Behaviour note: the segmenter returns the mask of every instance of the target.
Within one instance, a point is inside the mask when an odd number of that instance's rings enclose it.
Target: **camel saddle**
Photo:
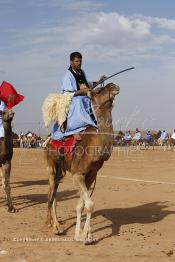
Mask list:
[[[84,135],[88,132],[94,132],[94,128],[96,132],[96,128],[90,126],[81,132],[77,134],[71,135],[72,136],[65,137],[61,140],[56,140],[50,139],[49,144],[54,148],[60,152],[63,146],[63,148],[64,156],[66,156],[71,160],[73,156],[74,150],[77,143],[78,142],[82,140]]]

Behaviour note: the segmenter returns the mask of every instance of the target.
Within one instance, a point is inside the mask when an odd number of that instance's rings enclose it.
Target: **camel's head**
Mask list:
[[[3,122],[11,122],[14,116],[14,113],[12,109],[4,109],[6,110],[0,112],[2,113],[2,118]]]
[[[105,109],[112,109],[113,102],[116,95],[119,94],[120,88],[119,86],[112,83],[110,83],[106,85],[106,86],[98,88],[94,90],[93,90],[92,94],[92,98],[93,104],[97,107]]]

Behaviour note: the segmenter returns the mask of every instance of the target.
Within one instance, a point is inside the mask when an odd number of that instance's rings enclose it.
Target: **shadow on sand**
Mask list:
[[[21,181],[9,183],[11,184],[11,188],[27,187],[28,186],[43,185],[48,185],[48,179],[46,180],[35,180],[29,181],[25,180],[27,181]]]
[[[45,203],[47,203],[47,194],[30,194],[29,192],[29,194],[17,196],[18,197],[13,197],[13,201],[14,205],[18,210],[19,211],[23,209],[31,207],[37,205]],[[71,199],[78,198],[77,191],[78,190],[63,190],[65,191],[57,192],[57,202],[69,200]],[[4,198],[0,198],[0,207],[6,205],[6,201],[5,196]]]
[[[168,202],[151,202],[153,203],[149,203],[133,207],[127,208],[118,208],[108,209],[98,210],[93,213],[92,218],[92,226],[93,224],[93,219],[100,217],[104,217],[103,221],[95,223],[97,225],[99,225],[98,229],[93,230],[92,234],[93,233],[101,231],[103,235],[103,231],[107,228],[111,228],[111,233],[107,235],[106,234],[100,238],[99,237],[97,242],[98,242],[115,235],[119,235],[120,229],[121,226],[129,224],[146,224],[159,222],[169,215],[175,214],[175,211],[173,211],[167,210],[168,206]],[[71,227],[75,226],[75,222],[74,221],[65,231],[65,234]],[[106,224],[105,226],[101,227],[100,225],[101,223]],[[70,220],[72,219],[76,219],[76,217],[71,217]],[[85,221],[85,216],[83,216],[83,221]],[[110,220],[111,224],[109,226],[109,222]],[[95,238],[95,233],[94,236]]]

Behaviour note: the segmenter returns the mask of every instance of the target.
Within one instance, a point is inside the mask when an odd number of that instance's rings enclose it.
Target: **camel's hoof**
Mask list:
[[[97,243],[99,241],[96,239],[88,239],[83,242],[85,246],[86,245],[93,245]]]
[[[52,223],[51,219],[46,219],[45,223],[48,227],[52,227]]]
[[[80,242],[84,244],[85,245],[92,245],[97,243],[98,241],[98,239],[93,239],[93,238],[91,234],[86,236],[86,237],[82,234],[78,235],[80,236],[75,236],[74,239],[76,242]]]
[[[74,236],[74,241],[78,242],[82,242],[79,236]]]
[[[55,235],[63,235],[64,234],[64,230],[59,229],[58,231],[58,229],[54,229],[53,232]]]
[[[63,235],[64,233],[64,231],[62,227],[58,224],[59,225],[53,225],[53,233],[56,235]]]
[[[13,206],[8,208],[8,212],[13,213],[17,213],[19,211]]]
[[[52,224],[47,222],[45,223],[50,229],[52,226]]]
[[[84,244],[87,245],[93,245],[97,243],[98,242],[97,239],[94,239],[91,233],[88,233],[86,238],[85,239]]]

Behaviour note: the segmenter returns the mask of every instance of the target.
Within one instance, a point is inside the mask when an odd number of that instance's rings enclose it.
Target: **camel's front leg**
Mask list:
[[[87,194],[84,194],[85,203],[86,215],[86,219],[83,231],[83,235],[86,236],[85,244],[91,243],[95,241],[94,240],[91,233],[91,225],[90,227],[91,218],[94,206],[94,204],[90,197],[89,198],[89,194],[85,193]]]
[[[94,243],[91,232],[90,220],[91,222],[91,217],[93,210],[94,204],[89,195],[88,190],[85,184],[84,177],[84,176],[78,174],[73,176],[74,180],[74,182],[78,187],[82,194],[82,198],[84,201],[86,212],[86,219],[83,231],[80,234],[79,241],[83,241],[86,244],[91,244],[93,241]],[[79,228],[79,225],[76,225],[76,230]],[[75,230],[75,240],[76,238],[76,233],[78,233]],[[79,218],[77,216],[77,222],[79,222]],[[79,212],[78,215],[80,216]]]
[[[3,166],[3,171],[4,185],[4,189],[6,193],[7,198],[8,210],[10,212],[15,212],[17,211],[13,205],[12,203],[11,194],[10,179],[11,165],[11,161],[7,161]]]
[[[84,207],[84,199],[83,199],[81,191],[80,192],[80,198],[76,207],[77,217],[75,232],[75,237],[74,237],[76,241],[80,241],[81,237],[82,230],[81,227],[81,218]]]

